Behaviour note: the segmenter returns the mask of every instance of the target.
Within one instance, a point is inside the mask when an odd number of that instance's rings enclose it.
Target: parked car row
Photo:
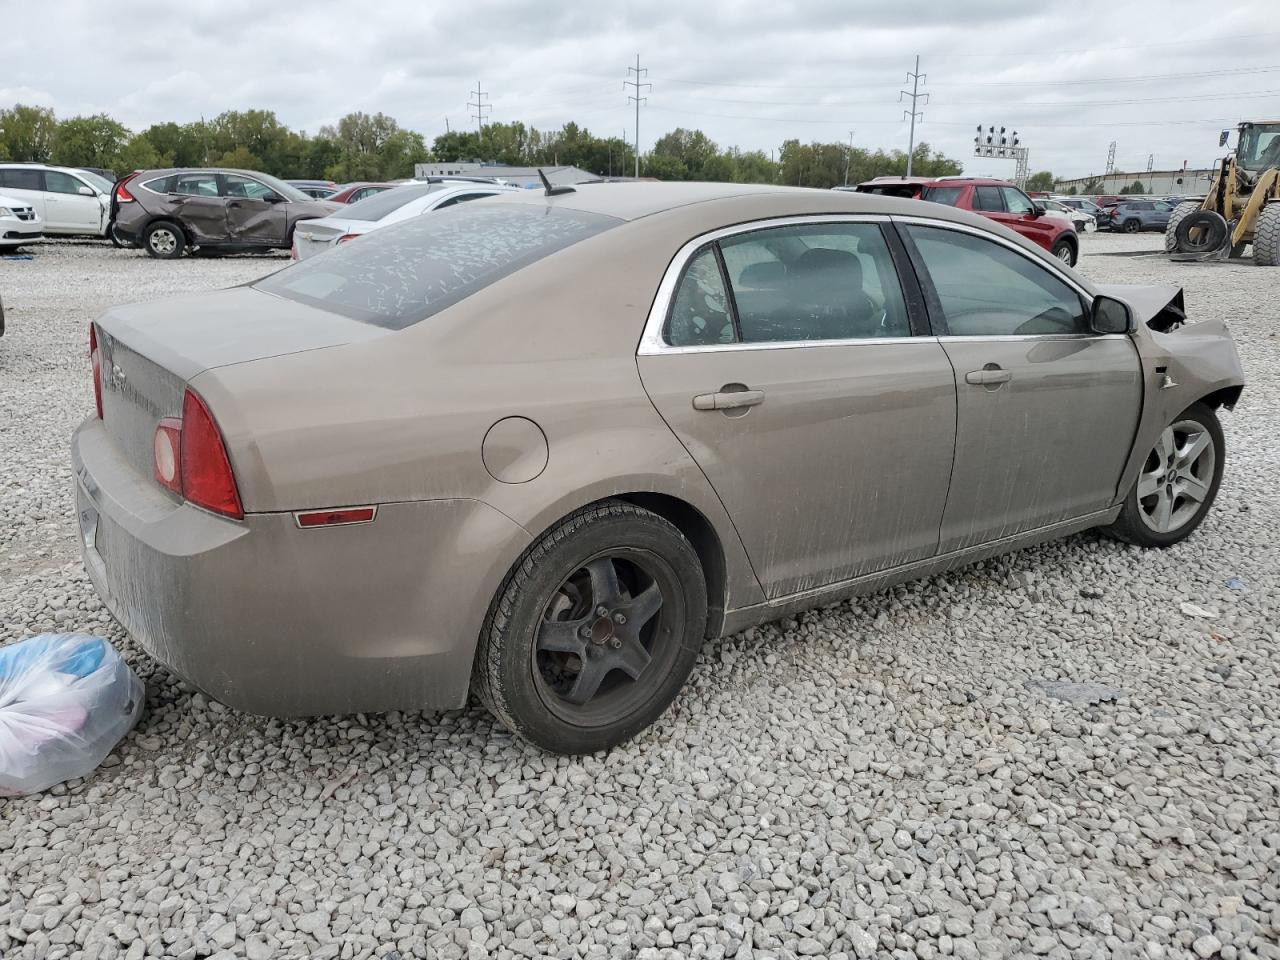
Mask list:
[[[994,179],[950,176],[937,178],[892,176],[875,178],[856,186],[856,192],[920,199],[971,211],[1006,226],[1035,243],[1066,264],[1074,266],[1079,256],[1079,239],[1072,214],[1052,212],[1011,183]]]
[[[27,224],[38,220],[41,234],[53,236],[108,236],[112,183],[95,172],[84,169],[59,167],[38,163],[0,163],[0,193],[14,202],[5,206],[12,210],[16,205],[34,212],[34,219],[21,217]],[[8,224],[3,231],[6,246],[39,238],[14,227],[11,238]]]

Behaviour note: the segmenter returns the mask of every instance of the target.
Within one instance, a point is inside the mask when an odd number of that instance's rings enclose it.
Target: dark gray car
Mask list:
[[[152,257],[176,259],[195,246],[203,250],[288,249],[292,243],[294,226],[301,220],[324,217],[339,209],[340,205],[310,198],[297,188],[266,174],[234,169],[203,168],[142,171],[121,181],[115,187],[112,202],[113,235],[122,243],[144,247]]]
[[[1119,203],[1110,209],[1110,226],[1112,230],[1130,233],[1146,230],[1155,230],[1164,231],[1174,208],[1171,204],[1157,200],[1135,200]]]

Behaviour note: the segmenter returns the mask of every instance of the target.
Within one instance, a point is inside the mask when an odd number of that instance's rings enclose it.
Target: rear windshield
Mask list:
[[[385,328],[403,329],[441,311],[522,268],[623,221],[600,214],[521,203],[491,205],[462,204],[369,233],[321,255],[294,264],[254,284],[256,289]]]
[[[960,201],[964,187],[930,187],[925,189],[922,199],[951,206],[956,206]]]
[[[398,209],[407,203],[433,192],[441,191],[444,187],[439,184],[417,184],[398,187],[365,198],[347,206],[341,213],[342,219],[353,219],[367,221],[377,221]]]

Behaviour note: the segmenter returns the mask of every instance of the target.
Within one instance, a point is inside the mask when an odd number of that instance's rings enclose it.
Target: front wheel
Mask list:
[[[474,693],[509,730],[543,749],[559,754],[585,754],[612,747],[636,735],[663,713],[685,683],[701,647],[706,620],[705,579],[697,554],[679,530],[660,516],[621,501],[606,501],[572,514],[528,549],[495,598],[477,651],[472,680]]]
[[[1064,239],[1055,243],[1051,251],[1053,256],[1068,266],[1074,267],[1077,261],[1077,254],[1075,245]]]
[[[1220,484],[1225,458],[1224,438],[1217,416],[1208,406],[1197,402],[1162,431],[1153,448],[1148,454],[1115,522],[1102,531],[1116,538],[1143,547],[1169,547],[1185,539],[1198,527],[1214,501]]]
[[[162,259],[176,259],[182,256],[186,245],[185,236],[180,227],[170,221],[159,221],[150,225],[145,232],[143,245],[150,256]]]

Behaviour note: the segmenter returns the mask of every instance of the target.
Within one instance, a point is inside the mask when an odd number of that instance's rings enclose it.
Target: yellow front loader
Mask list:
[[[1280,121],[1252,121],[1239,124],[1236,152],[1224,158],[1204,201],[1186,201],[1175,208],[1166,229],[1165,248],[1175,259],[1241,258],[1251,244],[1255,263],[1266,266],[1280,266]]]

